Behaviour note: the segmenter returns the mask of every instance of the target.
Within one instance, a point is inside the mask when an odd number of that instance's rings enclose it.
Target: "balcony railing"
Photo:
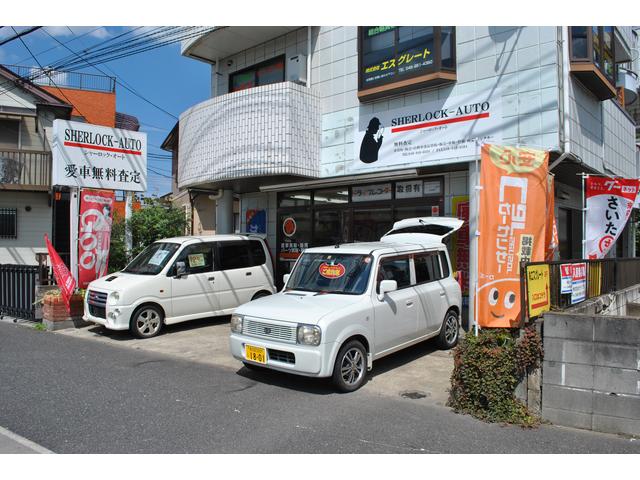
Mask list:
[[[87,90],[109,93],[115,92],[116,78],[108,76],[76,72],[59,71],[50,69],[41,69],[37,67],[10,65],[2,65],[17,75],[28,80],[37,85],[46,86]]]
[[[17,150],[6,150],[0,150],[0,189],[15,189],[26,186],[35,187],[49,187],[51,183],[51,168],[52,160],[50,152]]]

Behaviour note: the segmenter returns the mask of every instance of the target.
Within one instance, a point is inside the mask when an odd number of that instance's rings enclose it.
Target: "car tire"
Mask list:
[[[448,350],[456,346],[458,341],[459,336],[460,324],[458,315],[453,309],[448,310],[443,321],[438,338],[438,346],[442,349]]]
[[[339,391],[347,393],[352,392],[360,388],[365,383],[367,372],[367,356],[366,349],[360,341],[356,340],[352,340],[343,345],[340,349],[336,358],[332,378],[333,384]]]
[[[251,301],[261,298],[266,297],[271,295],[271,293],[264,291],[259,291],[252,297]]]
[[[157,336],[162,330],[164,322],[164,315],[161,309],[154,305],[144,305],[136,310],[132,316],[130,322],[130,332],[136,337],[142,339],[147,339]]]

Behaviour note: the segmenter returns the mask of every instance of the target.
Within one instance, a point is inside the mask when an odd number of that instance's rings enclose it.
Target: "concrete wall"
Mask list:
[[[51,239],[52,229],[52,209],[49,205],[49,194],[40,192],[0,191],[0,207],[7,208],[17,208],[17,216],[18,222],[16,239],[6,239],[0,238],[0,263],[9,264],[27,264],[36,265],[35,253],[46,252],[43,235],[47,233]],[[31,207],[31,211],[25,211],[27,206]]]
[[[640,284],[629,288],[587,300],[567,310],[566,313],[582,314],[587,315],[629,316],[640,316],[638,312],[640,305]]]
[[[544,356],[542,386],[542,417],[555,424],[617,434],[640,435],[640,318],[589,315],[562,313],[549,313],[544,316]]]

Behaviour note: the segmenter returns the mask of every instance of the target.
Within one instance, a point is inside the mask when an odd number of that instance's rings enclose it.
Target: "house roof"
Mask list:
[[[29,80],[21,77],[9,69],[1,65],[0,66],[0,77],[4,78],[9,81],[15,84],[20,88],[37,98],[36,104],[44,105],[62,108],[72,111],[73,106],[68,103],[63,101],[58,97],[42,88]]]

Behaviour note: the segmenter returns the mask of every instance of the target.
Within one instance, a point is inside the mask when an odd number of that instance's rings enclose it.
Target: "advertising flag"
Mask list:
[[[546,208],[540,208],[547,200],[548,152],[526,148],[519,148],[485,144],[482,148],[481,182],[482,188],[480,197],[479,224],[478,291],[476,297],[476,307],[478,323],[482,327],[500,328],[518,326],[521,321],[520,261],[544,261],[547,245],[545,241]]]
[[[76,287],[76,283],[73,277],[49,240],[48,236],[45,233],[44,237],[51,263],[55,279],[60,291],[68,311],[70,312],[70,299]]]
[[[599,259],[604,257],[609,251],[620,235],[628,220],[638,193],[639,180],[635,179],[619,179],[596,176],[588,176],[585,183],[586,207],[586,259]]]
[[[107,273],[112,221],[112,214],[115,197],[114,191],[83,189],[81,193],[79,234],[78,243],[78,281],[80,288],[85,288],[92,281],[103,276]]]

